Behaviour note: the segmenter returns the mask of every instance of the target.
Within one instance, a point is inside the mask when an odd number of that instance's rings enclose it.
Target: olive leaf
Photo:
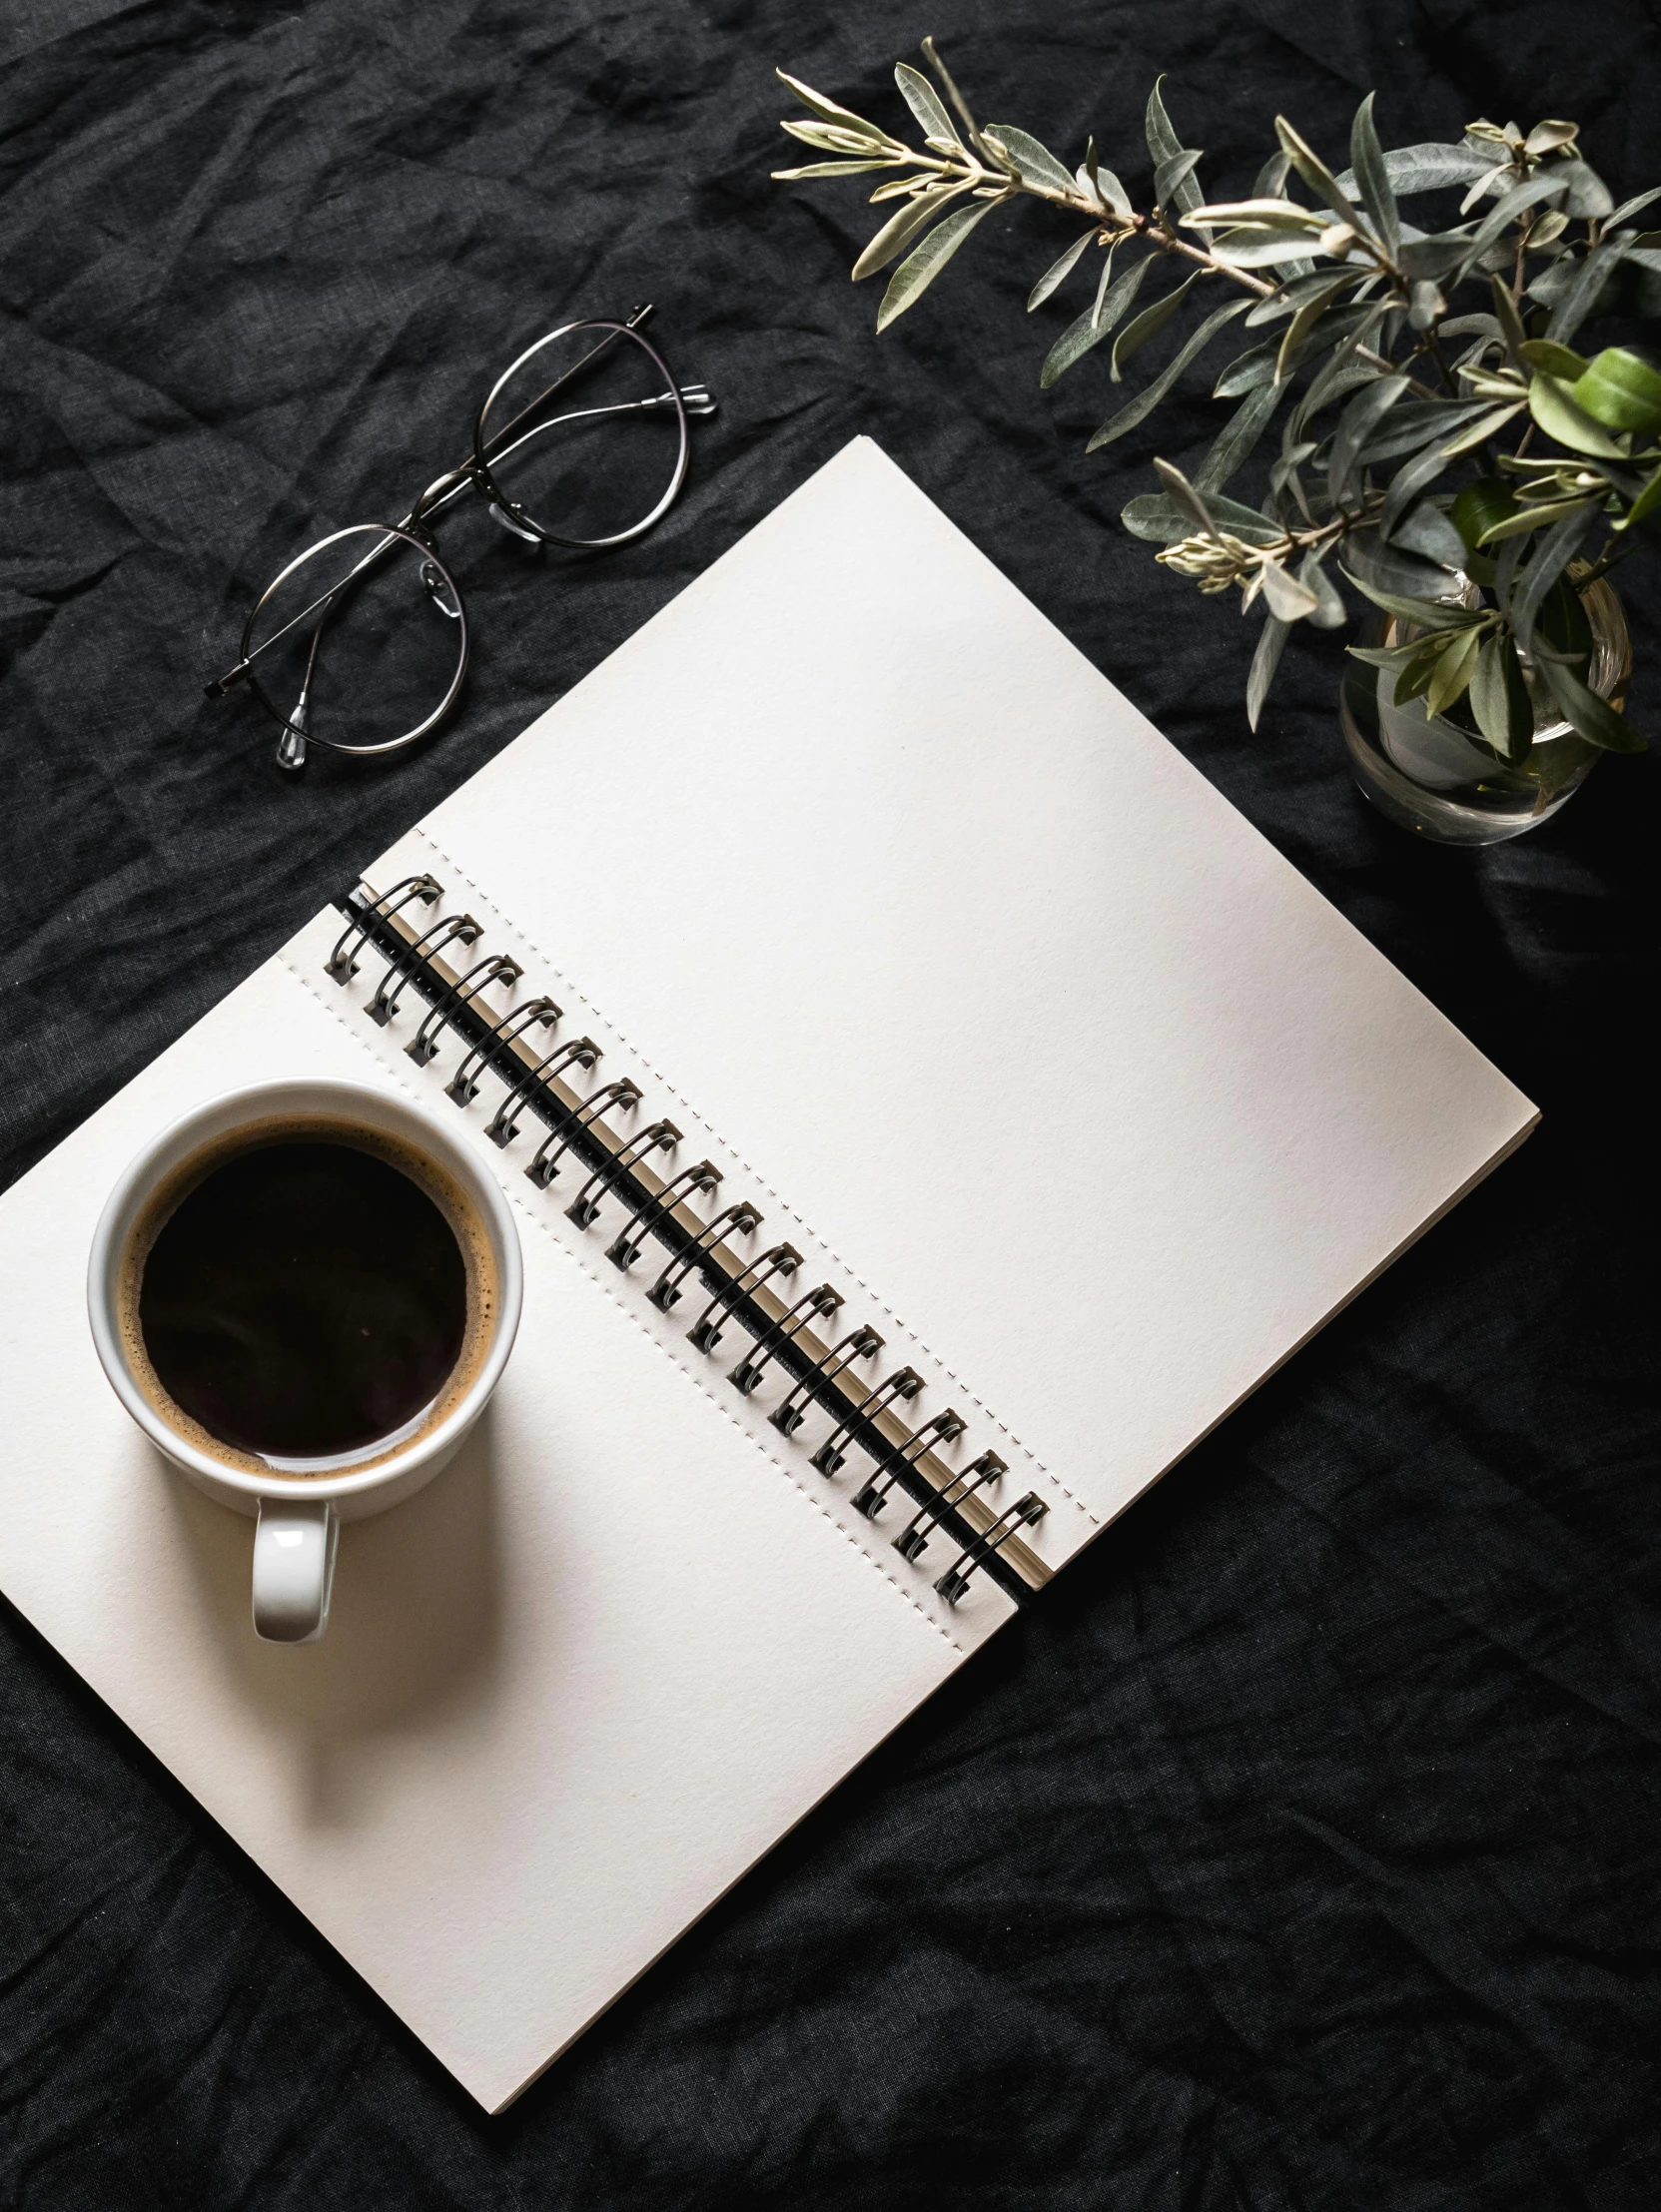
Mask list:
[[[919,298],[977,225],[991,212],[995,202],[984,202],[977,206],[960,208],[935,227],[895,272],[878,311],[877,329],[880,333]]]
[[[1433,281],[1459,269],[1471,250],[1472,238],[1467,228],[1406,241],[1401,248],[1397,259],[1404,274],[1413,281]]]
[[[1652,442],[1661,425],[1661,373],[1641,355],[1628,348],[1607,348],[1588,364],[1571,388],[1570,395],[1584,411],[1611,429],[1632,431]]]
[[[1175,197],[1180,186],[1190,178],[1203,157],[1199,150],[1187,150],[1161,163],[1155,168],[1154,195],[1156,204],[1163,207]]]
[[[1393,543],[1452,569],[1459,567],[1466,556],[1466,549],[1459,533],[1445,514],[1431,503],[1421,500],[1398,523],[1392,534]]]
[[[1140,494],[1121,509],[1121,521],[1132,536],[1167,545],[1189,534],[1193,522],[1189,510],[1179,506],[1167,492]],[[1280,542],[1284,534],[1261,514],[1198,483],[1204,494],[1206,507],[1217,527],[1251,544],[1265,545]]]
[[[1410,642],[1387,647],[1368,647],[1351,644],[1345,648],[1348,656],[1388,672],[1399,673],[1418,655],[1421,641],[1415,639]]]
[[[1110,304],[1113,300],[1115,289],[1109,284],[1115,249],[1109,247],[1090,312],[1092,329],[1100,334],[1110,327]],[[1133,287],[1123,303],[1115,303],[1113,321],[1117,319],[1137,287]]]
[[[830,177],[849,177],[878,170],[891,168],[895,165],[889,157],[877,157],[869,159],[838,160],[805,165],[791,169],[769,172],[773,181],[794,181]]]
[[[1163,76],[1156,81],[1148,102],[1145,121],[1145,134],[1149,151],[1157,167],[1187,153],[1178,138],[1164,105],[1161,90],[1164,80]],[[1184,213],[1191,212],[1202,204],[1204,194],[1190,172],[1173,186],[1173,196]]]
[[[1386,495],[1379,517],[1379,530],[1385,538],[1391,537],[1395,525],[1412,501],[1447,468],[1450,460],[1445,446],[1432,446],[1407,463],[1395,476]]]
[[[1281,197],[1263,196],[1244,201],[1202,204],[1181,218],[1182,227],[1200,230],[1223,230],[1243,226],[1285,231],[1310,241],[1326,227],[1326,217]],[[1201,158],[1197,155],[1183,155],[1181,160],[1190,163]],[[1161,164],[1162,170],[1174,168],[1175,164]]]
[[[1522,410],[1523,401],[1517,401],[1477,416],[1438,448],[1444,459],[1451,459],[1491,437]]]
[[[1648,206],[1661,199],[1661,186],[1640,193],[1613,209],[1606,219],[1606,229],[1612,231]]]
[[[1275,560],[1266,558],[1260,562],[1260,586],[1263,599],[1271,614],[1282,621],[1291,622],[1306,618],[1320,605],[1319,594],[1291,574]]]
[[[1305,183],[1318,197],[1322,206],[1359,233],[1365,230],[1363,219],[1335,179],[1285,117],[1276,116],[1274,126],[1281,145]]]
[[[1536,373],[1529,383],[1527,404],[1534,420],[1547,434],[1576,452],[1616,459],[1626,458],[1624,448],[1617,442],[1615,436],[1583,411],[1557,379],[1545,372]]]
[[[1613,526],[1616,531],[1625,531],[1654,512],[1661,503],[1661,467],[1658,467],[1645,484],[1627,512]]]
[[[1520,213],[1544,200],[1560,195],[1566,188],[1562,170],[1558,168],[1543,171],[1503,192],[1470,237],[1461,268],[1467,272],[1486,250],[1498,240]]]
[[[1281,381],[1300,359],[1304,346],[1327,309],[1351,281],[1341,276],[1302,302],[1295,311],[1275,353],[1273,373],[1275,382]]]
[[[1270,613],[1265,618],[1249,671],[1246,696],[1247,723],[1250,730],[1255,731],[1266,696],[1279,662],[1291,625]]]
[[[1603,287],[1627,252],[1631,240],[1617,236],[1594,248],[1581,263],[1573,282],[1553,309],[1548,326],[1547,337],[1566,345],[1591,311]]]
[[[1196,270],[1169,293],[1145,309],[1124,328],[1114,346],[1111,372],[1114,382],[1122,380],[1122,365],[1164,329],[1202,273]]]
[[[1093,134],[1088,140],[1085,162],[1076,173],[1076,179],[1098,207],[1106,207],[1128,220],[1134,216],[1133,206],[1118,176],[1099,162],[1095,138]]]
[[[1522,349],[1526,341],[1524,328],[1509,289],[1497,274],[1490,281],[1495,317],[1508,355],[1515,366],[1520,366],[1523,359]]]
[[[1523,341],[1518,349],[1521,358],[1533,369],[1541,370],[1563,382],[1572,383],[1583,373],[1588,365],[1585,358],[1575,353],[1565,345],[1544,339]]]
[[[1451,635],[1440,635],[1419,641],[1398,673],[1391,694],[1392,703],[1399,706],[1425,694],[1435,677],[1442,654],[1454,641]]]
[[[1305,555],[1296,572],[1298,580],[1315,594],[1316,603],[1306,618],[1315,628],[1330,628],[1342,626],[1348,618],[1342,597],[1323,566],[1323,549],[1311,548]]]
[[[1452,639],[1438,657],[1425,691],[1426,711],[1433,716],[1440,715],[1463,694],[1475,670],[1484,632],[1474,624]]]
[[[959,137],[931,84],[918,70],[902,62],[895,69],[896,83],[924,134],[925,140],[937,142],[945,149],[960,147]]]
[[[1411,379],[1404,373],[1377,377],[1347,402],[1334,429],[1328,469],[1328,493],[1334,505],[1341,505],[1351,490],[1359,456],[1388,410],[1407,392]]]
[[[1515,592],[1507,611],[1521,650],[1527,652],[1531,644],[1535,617],[1548,589],[1557,581],[1589,529],[1594,509],[1589,502],[1579,510],[1563,516],[1546,533],[1531,556],[1520,587]]]
[[[1202,532],[1213,536],[1217,534],[1214,518],[1202,496],[1181,470],[1161,457],[1156,456],[1154,466],[1173,501]]]
[[[934,221],[959,194],[963,188],[937,187],[926,191],[916,199],[906,203],[878,230],[859,257],[852,270],[852,281],[859,282],[883,269],[899,255],[918,234]]]
[[[1214,398],[1236,397],[1273,383],[1275,367],[1279,352],[1279,341],[1271,339],[1247,350],[1226,366],[1219,375],[1211,393]]]
[[[1218,397],[1235,397],[1263,383],[1275,381],[1283,341],[1269,340],[1236,358],[1222,372],[1212,394]],[[1376,311],[1362,305],[1326,309],[1300,341],[1297,361],[1290,368],[1303,367],[1375,318]]]
[[[1199,489],[1208,494],[1220,490],[1244,464],[1259,440],[1282,396],[1284,387],[1269,381],[1248,392],[1212,446],[1195,479]]]
[[[1468,609],[1445,602],[1375,587],[1361,577],[1351,574],[1349,579],[1370,600],[1386,612],[1428,631],[1453,630],[1467,627],[1481,618]]]
[[[880,128],[828,99],[781,69],[774,72],[803,105],[824,123],[870,141],[886,145],[891,143]]]
[[[902,158],[899,151],[888,149],[886,142],[874,140],[850,129],[817,122],[787,119],[780,126],[785,133],[814,148],[851,157]]]
[[[1300,235],[1283,226],[1246,224],[1223,232],[1214,238],[1212,251],[1215,258],[1227,268],[1248,270],[1303,261],[1308,254],[1311,240],[1307,234]]]
[[[1584,738],[1601,749],[1629,753],[1647,750],[1646,740],[1633,728],[1626,718],[1590,689],[1566,665],[1542,656],[1539,663],[1546,684],[1563,715]]]
[[[1359,588],[1387,592],[1437,605],[1436,595],[1450,590],[1455,580],[1447,569],[1383,542],[1373,528],[1360,528],[1345,539],[1343,549],[1344,572]],[[1456,617],[1451,626],[1461,626],[1472,617],[1444,607]]]
[[[1547,502],[1523,507],[1488,526],[1478,540],[1483,547],[1509,538],[1524,536],[1549,525],[1566,515],[1590,511],[1591,504],[1583,498],[1578,497],[1559,501]]]
[[[1613,212],[1612,196],[1600,178],[1582,160],[1555,164],[1546,172],[1564,191],[1563,205],[1567,214],[1581,220],[1607,219]]]
[[[1093,451],[1125,434],[1143,420],[1165,395],[1177,378],[1228,320],[1246,311],[1246,301],[1232,302],[1216,311],[1202,323],[1159,376],[1137,397],[1102,424],[1087,443],[1086,452]]]
[[[1399,198],[1470,182],[1488,175],[1496,164],[1491,157],[1460,146],[1426,143],[1387,151],[1382,155],[1385,175],[1391,190]],[[1339,174],[1336,182],[1341,192],[1353,197],[1362,189],[1354,169]]]
[[[1045,273],[1034,287],[1027,301],[1028,313],[1032,312],[1052,295],[1071,273],[1088,247],[1101,233],[1094,227],[1082,235]]]
[[[1365,465],[1409,453],[1464,426],[1476,417],[1491,411],[1486,400],[1461,401],[1408,399],[1395,409],[1387,426],[1370,440],[1360,456]]]
[[[1075,181],[1072,172],[1052,153],[1030,134],[1011,126],[989,125],[983,128],[982,137],[993,141],[1006,153],[1024,182],[1043,191],[1071,194]]]
[[[1113,331],[1135,297],[1154,260],[1150,255],[1137,262],[1105,291],[1099,287],[1096,303],[1075,321],[1056,342],[1041,369],[1041,388],[1048,388],[1072,366]],[[1103,273],[1104,286],[1109,272],[1106,266]]]
[[[1352,125],[1350,147],[1354,179],[1363,205],[1381,242],[1393,257],[1400,245],[1400,220],[1395,198],[1373,120],[1374,93],[1369,92],[1356,112]]]
[[[1247,329],[1271,321],[1282,320],[1291,315],[1309,299],[1328,289],[1333,281],[1329,269],[1321,269],[1304,278],[1283,278],[1269,294],[1252,307],[1246,320]]]
[[[1353,326],[1336,345],[1331,358],[1315,375],[1291,417],[1291,433],[1300,436],[1303,428],[1320,408],[1343,389],[1345,376],[1352,376],[1353,381],[1369,380],[1379,372],[1374,367],[1354,363],[1354,355],[1360,346],[1369,341],[1387,311],[1385,307],[1374,304],[1355,310],[1331,311],[1355,316]]]
[[[1533,736],[1533,710],[1510,633],[1501,627],[1485,637],[1469,685],[1472,710],[1482,734],[1506,763],[1517,766],[1526,756]]]

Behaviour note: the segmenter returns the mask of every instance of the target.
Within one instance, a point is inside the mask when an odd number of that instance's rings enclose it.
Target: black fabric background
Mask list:
[[[1239,705],[1253,628],[1163,575],[1112,519],[1155,451],[1196,456],[1222,414],[1204,386],[1105,456],[1080,450],[1109,401],[1102,355],[1046,396],[1036,368],[1064,310],[1023,317],[1024,290],[1065,240],[1037,210],[988,223],[928,301],[881,342],[845,273],[868,224],[856,195],[776,186],[776,63],[896,118],[889,65],[934,30],[982,108],[1076,151],[1088,130],[1141,187],[1140,109],[1156,72],[1215,189],[1247,187],[1281,108],[1332,154],[1370,85],[1388,144],[1455,135],[1470,117],[1571,115],[1618,192],[1655,181],[1653,9],[1481,4],[1084,4],[618,5],[598,0],[13,0],[0,26],[0,270],[5,326],[3,1076],[4,1172],[20,1173],[380,852],[857,431],[869,431],[1299,868],[1545,1108],[1543,1129],[1000,1637],[501,2119],[489,2122],[14,1613],[0,1617],[0,2203],[52,2212],[128,2207],[1097,2207],[1172,2212],[1652,2207],[1661,2195],[1661,1852],[1652,1292],[1655,760],[1609,762],[1543,834],[1473,856],[1415,847],[1352,793],[1333,724],[1338,643],[1295,645],[1255,740]],[[571,312],[614,313],[650,296],[670,360],[720,391],[686,499],[652,541],[604,562],[527,564],[482,525],[452,538],[481,641],[464,717],[418,759],[282,781],[252,705],[203,703],[254,584],[308,532],[395,511],[454,449],[472,397],[510,349]],[[1659,722],[1653,571],[1635,576],[1639,717]],[[624,885],[694,945],[700,892]],[[549,797],[548,843],[583,834]]]

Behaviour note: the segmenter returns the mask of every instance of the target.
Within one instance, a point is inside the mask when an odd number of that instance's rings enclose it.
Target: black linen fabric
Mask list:
[[[1045,395],[1036,369],[1070,307],[1023,316],[1025,289],[1067,240],[1037,209],[993,218],[920,307],[880,341],[846,271],[873,221],[857,196],[766,181],[788,158],[773,64],[898,124],[890,65],[933,31],[980,107],[1077,156],[1087,134],[1145,191],[1140,111],[1156,74],[1215,191],[1246,190],[1283,110],[1332,158],[1370,86],[1387,144],[1455,137],[1469,119],[1569,115],[1618,194],[1656,182],[1654,10],[1378,0],[1376,5],[602,5],[599,0],[14,0],[0,27],[0,260],[7,417],[0,917],[3,1173],[20,1174],[355,875],[859,430],[869,432],[1232,800],[1545,1110],[1542,1130],[997,1638],[502,2118],[488,2120],[18,1616],[0,1607],[0,2204],[33,2212],[190,2208],[1113,2207],[1113,2212],[1638,2212],[1661,2201],[1661,1812],[1652,1117],[1655,760],[1610,761],[1541,834],[1475,855],[1422,848],[1371,814],[1349,785],[1334,726],[1341,639],[1296,639],[1254,739],[1240,704],[1255,627],[1160,571],[1115,520],[1156,451],[1193,462],[1224,415],[1200,372],[1143,431],[1087,461],[1083,441],[1113,403],[1102,354]],[[251,702],[204,703],[254,587],[313,533],[396,513],[455,450],[488,378],[541,329],[651,300],[669,361],[719,393],[684,500],[652,539],[605,560],[527,559],[478,521],[452,536],[480,645],[463,713],[438,740],[389,766],[320,758],[286,781]],[[1632,567],[1636,719],[1657,728],[1655,568]],[[675,947],[695,947],[700,892],[694,877],[656,898]],[[547,849],[583,834],[548,794]]]

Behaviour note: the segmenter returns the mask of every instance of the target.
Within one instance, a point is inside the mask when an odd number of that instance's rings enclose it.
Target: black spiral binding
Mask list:
[[[858,1423],[874,1423],[877,1415],[892,1406],[915,1398],[924,1388],[924,1379],[908,1366],[902,1366],[874,1387],[857,1406],[846,1413],[832,1432],[811,1456],[810,1464],[827,1477],[839,1472],[846,1460],[846,1447],[851,1441]]]
[[[908,1467],[937,1445],[948,1445],[957,1441],[968,1425],[955,1410],[947,1409],[937,1413],[919,1427],[904,1445],[894,1447],[881,1473],[868,1478],[851,1500],[854,1509],[869,1519],[876,1519],[882,1511],[890,1490]]]
[[[805,1422],[807,1405],[822,1398],[827,1386],[835,1383],[847,1369],[857,1361],[870,1357],[883,1348],[884,1340],[878,1332],[863,1324],[851,1331],[822,1355],[811,1371],[800,1379],[770,1417],[772,1424],[787,1435],[793,1434]]]
[[[666,1118],[650,1124],[617,1153],[608,1157],[596,1166],[566,1211],[567,1218],[580,1228],[588,1228],[599,1217],[601,1196],[626,1179],[631,1168],[654,1152],[672,1150],[681,1139],[682,1131]]]
[[[450,1002],[432,1008],[421,1024],[415,1038],[404,1050],[419,1066],[426,1066],[438,1055],[438,1038],[474,997],[497,984],[510,986],[521,979],[522,968],[506,956],[492,954],[479,961],[457,981]]]
[[[770,1249],[734,1280],[724,1281],[698,1318],[686,1332],[699,1351],[712,1352],[720,1342],[725,1318],[733,1304],[748,1298],[771,1281],[792,1276],[801,1261],[801,1254],[787,1243],[780,1243]]]
[[[441,888],[430,874],[421,874],[405,879],[373,905],[373,917],[385,922],[413,903],[435,904],[442,896]],[[370,936],[371,922],[355,918],[341,936],[325,965],[325,972],[339,984],[344,985],[359,972],[356,955]]]
[[[730,1204],[710,1220],[690,1243],[663,1270],[647,1293],[649,1300],[661,1311],[667,1313],[680,1298],[685,1280],[726,1237],[752,1234],[763,1217],[750,1201],[744,1200]]]
[[[543,996],[531,999],[512,1009],[496,1030],[495,1043],[498,1048],[511,1045],[537,1027],[551,1028],[562,1018],[562,1011],[552,999]],[[489,1063],[489,1047],[475,1045],[464,1058],[455,1075],[445,1087],[446,1095],[458,1106],[469,1106],[477,1095],[479,1076]]]
[[[638,1204],[623,1229],[607,1250],[607,1258],[621,1270],[626,1271],[634,1264],[661,1213],[669,1211],[697,1194],[714,1190],[723,1179],[721,1171],[710,1161],[704,1160],[665,1183],[661,1191]]]
[[[966,1548],[934,1585],[938,1594],[950,1604],[956,1604],[968,1587],[976,1566],[986,1566],[1022,1527],[1034,1525],[1046,1515],[1049,1506],[1035,1492],[1029,1492],[972,1546]]]
[[[627,1078],[607,1082],[581,1103],[561,1125],[556,1123],[525,1170],[527,1178],[543,1189],[555,1176],[566,1150],[576,1148],[579,1157],[586,1156],[582,1136],[610,1111],[627,1112],[642,1102],[643,1095],[638,1086]]]
[[[582,1037],[555,1048],[522,1077],[518,1084],[507,1089],[494,1116],[486,1127],[485,1134],[501,1148],[511,1143],[518,1131],[518,1116],[537,1086],[550,1082],[568,1068],[575,1067],[590,1071],[601,1056],[600,1050],[590,1038]],[[487,1053],[488,1047],[474,1049],[480,1056]]]
[[[781,1349],[794,1340],[811,1321],[838,1311],[845,1300],[830,1284],[821,1284],[796,1302],[776,1325],[754,1344],[729,1374],[728,1380],[745,1396],[751,1395],[764,1378],[767,1367]]]
[[[468,915],[444,918],[409,948],[412,960],[430,962],[451,943],[469,946],[482,934],[481,927]],[[396,957],[382,979],[366,1010],[371,1020],[384,1027],[390,1024],[396,1014],[403,992],[413,980],[409,967]],[[398,980],[389,997],[388,987]],[[454,988],[446,986],[446,996]]]
[[[1007,1464],[995,1451],[987,1450],[960,1472],[948,1487],[919,1509],[894,1542],[894,1548],[909,1560],[915,1560],[927,1546],[943,1508],[958,1506],[966,1498],[999,1479],[1008,1471]]]
[[[982,1569],[1017,1601],[1028,1599],[1050,1571],[1015,1540],[1048,1509],[1032,1492],[991,1522],[978,1494],[1008,1470],[990,1450],[955,1473],[940,1458],[966,1433],[963,1418],[949,1408],[912,1428],[901,1412],[925,1387],[917,1371],[902,1365],[861,1393],[848,1370],[882,1351],[883,1336],[862,1324],[826,1348],[814,1326],[843,1307],[843,1295],[824,1283],[787,1306],[774,1290],[801,1266],[801,1254],[785,1241],[744,1262],[730,1246],[758,1228],[762,1213],[749,1200],[732,1201],[703,1222],[688,1202],[719,1187],[721,1172],[707,1160],[672,1175],[647,1165],[681,1140],[674,1122],[659,1118],[626,1139],[608,1124],[644,1103],[639,1085],[622,1077],[581,1098],[562,1080],[576,1070],[592,1070],[601,1055],[592,1040],[580,1037],[539,1055],[530,1033],[552,1030],[563,1017],[552,1000],[535,997],[496,1016],[480,1000],[492,984],[518,982],[519,966],[501,955],[479,960],[458,976],[439,963],[446,948],[473,946],[483,932],[469,915],[444,916],[419,935],[402,913],[441,902],[442,890],[430,876],[412,876],[382,898],[365,885],[339,902],[348,926],[326,965],[339,983],[357,973],[359,953],[371,945],[391,963],[365,1009],[384,1028],[396,1019],[407,988],[424,1005],[412,1056],[430,1061],[446,1028],[467,1048],[446,1093],[458,1107],[470,1107],[487,1071],[505,1087],[484,1133],[505,1149],[530,1117],[544,1132],[525,1174],[544,1189],[569,1155],[586,1174],[566,1217],[587,1230],[614,1200],[625,1214],[606,1254],[625,1273],[652,1242],[665,1248],[665,1262],[645,1294],[665,1314],[695,1281],[708,1296],[687,1334],[698,1350],[714,1352],[730,1323],[751,1339],[728,1376],[741,1395],[751,1396],[775,1372],[786,1391],[768,1419],[786,1437],[797,1433],[816,1409],[833,1422],[810,1461],[827,1479],[838,1474],[856,1448],[872,1465],[850,1503],[873,1519],[897,1490],[916,1508],[894,1545],[906,1560],[916,1560],[939,1528],[961,1548],[935,1589],[955,1605]]]

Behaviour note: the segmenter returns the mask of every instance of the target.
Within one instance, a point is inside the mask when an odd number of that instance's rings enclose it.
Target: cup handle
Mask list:
[[[284,1643],[305,1643],[321,1639],[327,1628],[339,1533],[339,1519],[333,1501],[299,1502],[289,1499],[261,1498],[253,1551],[252,1603],[255,1630],[262,1639]]]

